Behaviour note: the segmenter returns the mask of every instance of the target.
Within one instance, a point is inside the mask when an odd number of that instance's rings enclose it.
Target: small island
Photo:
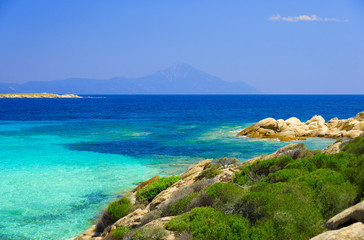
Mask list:
[[[45,93],[13,93],[11,94],[0,94],[0,98],[83,98],[83,97],[73,94],[62,94],[64,95]]]

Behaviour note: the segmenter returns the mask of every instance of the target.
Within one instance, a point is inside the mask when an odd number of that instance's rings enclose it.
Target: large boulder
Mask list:
[[[364,223],[364,201],[361,202],[341,212],[330,219],[329,220],[326,225],[329,230],[333,230],[341,228],[349,225],[356,222],[360,222]]]
[[[306,123],[306,125],[310,125],[311,123],[315,123],[318,127],[322,127],[325,123],[325,119],[321,116],[316,115],[314,116],[309,120]]]
[[[359,222],[346,227],[342,228],[338,230],[327,231],[319,235],[312,238],[310,239],[313,240],[363,240],[364,238],[364,225],[360,222]]]
[[[299,119],[295,117],[292,117],[290,118],[285,121],[288,126],[293,125],[301,125],[302,123]]]

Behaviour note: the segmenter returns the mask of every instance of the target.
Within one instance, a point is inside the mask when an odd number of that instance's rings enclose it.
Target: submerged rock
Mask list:
[[[282,141],[303,140],[307,137],[345,138],[354,138],[360,136],[364,131],[364,112],[360,112],[354,117],[348,119],[340,120],[336,117],[325,123],[325,119],[321,116],[316,115],[303,124],[298,118],[292,117],[286,120],[269,118],[264,119],[246,128],[237,134],[237,136],[245,136],[253,138],[269,138],[278,139]]]

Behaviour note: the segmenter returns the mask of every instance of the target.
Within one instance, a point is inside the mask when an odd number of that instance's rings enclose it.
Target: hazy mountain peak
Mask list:
[[[176,63],[165,69],[158,72],[157,73],[162,75],[168,79],[170,80],[177,79],[181,79],[186,78],[191,75],[200,74],[204,74],[198,70],[190,65],[183,63]]]
[[[131,79],[125,78],[113,78],[105,80],[85,79],[77,78],[45,82],[29,82],[22,84],[14,84],[0,83],[0,92],[5,93],[33,93],[44,92],[60,94],[74,93],[75,94],[244,94],[259,93],[256,89],[243,82],[227,82],[222,79],[199,70],[185,63],[176,63],[165,69],[144,77]]]

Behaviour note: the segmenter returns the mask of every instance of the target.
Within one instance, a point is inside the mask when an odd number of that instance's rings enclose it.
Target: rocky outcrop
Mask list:
[[[66,94],[62,95],[45,93],[17,93],[15,94],[0,94],[0,98],[83,98],[79,96],[72,94]]]
[[[348,144],[348,140],[342,139],[341,139],[331,144],[326,148],[321,151],[322,153],[329,154],[335,154],[340,152],[346,144],[347,142]]]
[[[289,156],[295,159],[313,156],[313,155],[310,150],[306,147],[304,143],[299,143],[295,144],[290,144],[279,149],[275,152],[271,154],[267,155],[262,155],[248,160],[240,163],[242,164],[240,165],[246,166],[250,165],[257,161],[262,161],[274,158],[286,156]]]
[[[303,140],[308,137],[344,138],[354,138],[360,136],[364,131],[364,112],[360,112],[354,117],[347,119],[339,120],[338,118],[334,118],[325,123],[324,117],[316,115],[306,122],[302,122],[294,116],[286,120],[280,119],[276,120],[272,118],[266,118],[254,124],[238,133],[237,136],[244,136],[254,138],[267,138],[278,139],[282,141]]]
[[[189,185],[195,182],[196,181],[198,176],[205,168],[208,165],[214,160],[212,159],[208,159],[201,161],[194,164],[189,167],[184,173],[180,174],[181,179],[171,186],[157,195],[147,207],[147,209],[152,210],[153,210],[160,204],[170,198],[171,195],[176,192],[182,187]]]
[[[361,222],[364,223],[364,201],[361,202],[345,210],[331,218],[327,223],[327,227],[329,230],[333,230],[338,229],[342,227],[348,226],[353,223],[357,222]]]
[[[313,240],[363,240],[364,238],[364,224],[363,224],[359,222],[346,227],[342,228],[338,230],[327,231],[318,235],[313,238],[310,239]]]

